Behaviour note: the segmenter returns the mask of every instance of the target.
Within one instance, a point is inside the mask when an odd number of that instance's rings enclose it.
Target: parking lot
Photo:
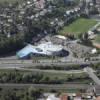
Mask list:
[[[55,36],[48,35],[46,36],[45,37],[41,39],[42,40],[38,42],[41,43],[42,43],[50,41],[54,43],[55,44],[62,45],[64,49],[68,50],[70,53],[69,57],[70,56],[77,58],[82,58],[87,57],[87,55],[91,52],[92,48],[93,47],[88,47],[81,44],[77,43],[78,40],[73,40],[73,41],[68,39],[66,36],[66,40],[55,38]]]

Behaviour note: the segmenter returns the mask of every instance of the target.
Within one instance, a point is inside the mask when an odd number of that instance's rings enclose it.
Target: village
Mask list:
[[[2,0],[0,2],[0,100],[100,100],[100,58],[100,0],[27,0],[13,1],[11,0],[3,2]]]

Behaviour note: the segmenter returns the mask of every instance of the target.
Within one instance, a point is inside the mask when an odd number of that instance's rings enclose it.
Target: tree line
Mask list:
[[[33,87],[30,87],[26,89],[19,89],[15,88],[13,89],[9,89],[9,86],[8,89],[0,88],[0,100],[38,100],[36,99],[43,95],[42,92],[44,92],[40,89],[37,89]]]
[[[0,55],[3,55],[11,52],[16,51],[24,46],[24,35],[23,34],[21,35],[22,34],[17,34],[15,35],[10,38],[6,38],[2,35],[0,33]]]
[[[80,82],[80,79],[83,83],[84,81],[84,80],[88,79],[87,83],[88,82],[90,81],[88,77],[88,75],[84,74],[84,73],[79,75],[75,74],[77,75],[71,74],[66,75],[66,77],[61,76],[63,77],[61,77],[54,75],[53,74],[51,78],[51,75],[49,75],[41,73],[35,73],[27,72],[27,73],[16,71],[12,71],[14,72],[4,72],[0,73],[0,83],[23,83],[28,84],[26,83],[39,84],[61,84],[69,82]]]

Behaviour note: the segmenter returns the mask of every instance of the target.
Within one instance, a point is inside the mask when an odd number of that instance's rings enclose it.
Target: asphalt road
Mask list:
[[[67,84],[49,84],[51,85],[45,84],[6,84],[2,83],[4,84],[0,84],[0,88],[6,88],[4,89],[11,88],[9,89],[14,88],[21,89],[31,87],[31,86],[37,88],[44,89],[48,89],[48,90],[52,89],[57,90],[61,90],[74,89],[86,89],[90,87],[90,85],[86,84],[69,84],[71,83]]]
[[[6,60],[8,61],[4,60],[6,61],[2,60],[4,61],[0,60],[0,67],[1,69],[4,68],[4,69],[8,68],[6,69],[11,68],[19,68],[28,67],[26,68],[30,67],[34,67],[32,68],[39,66],[59,66],[60,67],[70,65],[87,65],[92,63],[96,64],[94,63],[100,63],[100,60],[96,61],[89,61],[85,62],[78,60],[80,61],[62,61],[52,60],[54,61],[50,60],[35,62],[33,64],[32,60],[22,60],[24,61],[20,60]]]
[[[94,74],[94,70],[92,68],[88,67],[84,69],[85,73],[86,71],[87,73],[88,74],[90,78],[92,78],[93,81],[98,85],[100,85],[100,79]]]

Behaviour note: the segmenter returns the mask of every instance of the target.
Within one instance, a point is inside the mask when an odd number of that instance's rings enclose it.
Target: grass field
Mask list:
[[[67,26],[66,26],[58,33],[64,35],[70,34],[74,34],[76,38],[77,37],[78,37],[79,34],[86,32],[96,24],[97,22],[94,20],[82,18],[80,18],[78,19],[71,24]]]

